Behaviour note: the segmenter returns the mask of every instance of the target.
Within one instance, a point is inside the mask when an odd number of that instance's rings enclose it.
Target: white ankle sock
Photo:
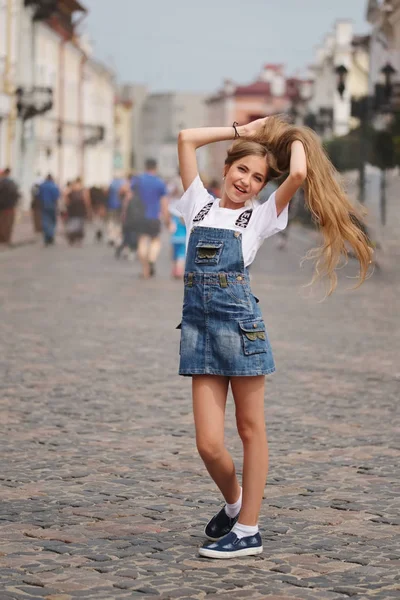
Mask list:
[[[231,518],[233,518],[237,516],[240,511],[242,503],[242,488],[240,488],[240,494],[239,498],[236,503],[230,504],[226,503],[225,507],[225,511],[227,515]]]
[[[244,537],[253,536],[257,534],[259,530],[258,525],[252,526],[244,525],[237,522],[234,526],[232,530],[232,532],[236,534],[236,536],[240,539]]]

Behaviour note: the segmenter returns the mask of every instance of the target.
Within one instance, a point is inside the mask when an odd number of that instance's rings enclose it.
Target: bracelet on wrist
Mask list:
[[[232,125],[233,128],[235,133],[234,138],[235,139],[239,138],[240,136],[237,130],[238,124],[239,126],[238,122],[234,121]]]

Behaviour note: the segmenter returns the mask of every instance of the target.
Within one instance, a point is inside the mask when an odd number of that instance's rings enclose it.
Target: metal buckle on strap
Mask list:
[[[226,274],[224,273],[219,273],[219,281],[220,287],[224,288],[228,287],[228,283]]]
[[[188,279],[187,283],[188,287],[193,287],[193,279],[194,275],[191,271],[189,274],[188,272]]]

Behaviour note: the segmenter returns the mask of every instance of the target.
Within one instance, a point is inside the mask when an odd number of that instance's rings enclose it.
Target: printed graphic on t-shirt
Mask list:
[[[213,204],[213,201],[203,207],[194,218],[193,221],[193,223],[197,223],[202,221],[206,216],[209,212]]]
[[[235,225],[240,227],[245,228],[247,227],[250,221],[253,211],[253,209],[249,209],[240,214],[240,215],[237,220],[236,219]]]

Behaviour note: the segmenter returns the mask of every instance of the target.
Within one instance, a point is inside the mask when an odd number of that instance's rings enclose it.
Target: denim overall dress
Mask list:
[[[263,318],[255,297],[251,292],[248,272],[244,265],[242,249],[242,234],[234,230],[195,226],[191,231],[188,245],[184,281],[184,295],[182,321],[178,328],[181,332],[179,375],[187,376],[202,374],[210,374],[228,376],[253,376],[271,373],[275,371],[274,361]]]

